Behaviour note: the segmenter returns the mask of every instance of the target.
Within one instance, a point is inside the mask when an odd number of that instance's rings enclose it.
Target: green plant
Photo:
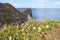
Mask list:
[[[54,28],[56,24],[56,23],[60,22],[58,19],[58,21],[52,20],[48,20],[36,21],[31,19],[30,21],[29,19],[27,23],[26,21],[26,23],[19,26],[18,24],[13,26],[11,25],[6,24],[5,23],[4,28],[0,29],[0,40],[44,40],[44,35],[46,35],[48,31]]]

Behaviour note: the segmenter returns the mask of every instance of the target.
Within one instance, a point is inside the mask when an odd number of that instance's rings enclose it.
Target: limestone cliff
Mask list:
[[[28,13],[32,18],[32,10],[28,8],[25,9],[25,11],[21,12],[11,5],[12,4],[6,3],[0,3],[0,25],[7,23],[8,24],[12,24],[13,23],[14,24],[19,23],[17,24],[25,23],[23,22],[27,21],[27,19]]]

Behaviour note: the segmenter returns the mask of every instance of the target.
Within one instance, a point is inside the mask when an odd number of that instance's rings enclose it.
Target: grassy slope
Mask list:
[[[14,26],[6,24],[5,26],[4,24],[4,28],[0,29],[0,40],[45,40],[46,39],[45,36],[49,31],[50,30],[54,29],[57,23],[60,23],[60,19],[59,21],[48,20],[36,21],[31,19],[30,21],[29,19],[29,21],[24,24],[26,25],[23,24],[19,26],[18,25],[18,24]]]

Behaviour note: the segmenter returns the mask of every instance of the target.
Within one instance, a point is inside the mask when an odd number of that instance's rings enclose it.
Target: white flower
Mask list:
[[[49,25],[46,25],[46,28],[49,28]]]
[[[40,26],[38,29],[38,32],[42,31],[41,30]]]
[[[13,37],[9,36],[9,40],[12,40],[12,38]]]
[[[33,29],[36,29],[36,27],[33,27]]]
[[[20,30],[23,31],[24,31],[24,29]]]
[[[38,29],[39,30],[41,30],[40,26]]]
[[[22,27],[24,24],[25,23],[22,23]]]
[[[31,24],[30,25],[31,27]]]

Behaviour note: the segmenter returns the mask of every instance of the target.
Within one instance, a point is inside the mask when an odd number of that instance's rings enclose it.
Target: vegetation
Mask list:
[[[3,29],[2,27],[0,30],[0,40],[45,40],[45,36],[49,30],[53,30],[51,29],[55,28],[57,22],[58,24],[60,21],[58,20],[59,21],[55,20],[47,20],[37,21],[30,19],[32,20],[27,20],[29,21],[24,24],[23,22],[22,25],[19,26],[18,24],[13,26],[14,25],[11,25],[5,24]]]

